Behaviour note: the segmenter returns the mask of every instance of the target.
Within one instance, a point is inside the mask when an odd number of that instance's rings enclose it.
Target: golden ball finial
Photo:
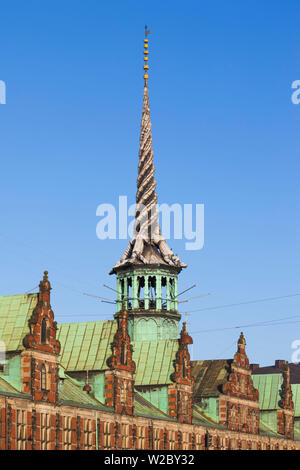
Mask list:
[[[147,37],[150,33],[150,31],[147,26],[146,24],[145,26],[145,30],[144,47],[144,64],[143,68],[144,70],[144,74],[145,86],[147,86],[147,79],[149,78],[148,73],[147,73],[149,69],[148,62],[148,52],[149,54],[148,47],[148,41]]]

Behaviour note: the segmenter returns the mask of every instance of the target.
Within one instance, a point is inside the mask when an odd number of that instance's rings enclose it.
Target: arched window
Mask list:
[[[137,277],[138,285],[138,295],[139,307],[142,308],[144,307],[144,294],[145,296],[144,290],[145,284],[145,280],[144,276],[139,276]]]
[[[47,319],[45,317],[42,319],[41,326],[41,343],[43,344],[47,343],[47,329],[48,331],[47,324]]]
[[[149,308],[151,309],[155,309],[156,307],[156,280],[155,276],[149,276],[148,279],[149,298]]]
[[[43,364],[42,363],[41,370],[41,389],[43,390],[47,390],[47,375],[46,366]]]

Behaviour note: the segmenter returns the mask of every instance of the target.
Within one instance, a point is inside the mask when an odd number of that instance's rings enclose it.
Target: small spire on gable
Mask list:
[[[123,303],[123,308],[118,317],[118,328],[115,334],[112,346],[112,355],[108,360],[108,364],[111,369],[115,369],[126,370],[134,374],[135,370],[135,363],[132,358],[133,349],[131,343],[130,337],[128,331],[128,313]]]
[[[44,275],[42,280],[41,280],[39,285],[40,293],[45,292],[50,292],[51,288],[51,285],[48,279],[48,271],[44,271]]]
[[[189,344],[193,344],[193,340],[191,336],[188,333],[187,328],[187,324],[186,320],[183,324],[182,329],[180,335],[180,341],[181,343],[186,345]]]
[[[237,345],[238,343],[238,352],[243,353],[245,353],[246,340],[245,339],[243,332],[241,332],[239,339]]]
[[[293,410],[294,409],[293,396],[291,387],[290,376],[290,367],[288,363],[286,363],[285,366],[283,373],[283,381],[282,386],[281,397],[280,406],[285,409]]]

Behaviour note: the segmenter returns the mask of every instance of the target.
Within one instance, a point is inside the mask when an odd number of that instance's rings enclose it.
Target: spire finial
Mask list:
[[[148,47],[148,41],[147,37],[150,33],[150,31],[147,26],[146,24],[145,26],[145,30],[144,49],[144,61],[145,63],[143,69],[144,67],[144,74],[145,86],[147,86],[148,73],[147,73],[149,69],[148,62],[148,52],[149,54]]]
[[[49,283],[48,276],[48,271],[44,271],[44,275],[42,281],[41,279],[39,286],[41,294],[43,292],[50,292],[51,288],[50,281]]]

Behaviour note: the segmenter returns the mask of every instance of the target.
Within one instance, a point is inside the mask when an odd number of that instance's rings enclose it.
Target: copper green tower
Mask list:
[[[156,183],[154,176],[154,169],[151,128],[148,85],[148,31],[144,40],[144,90],[140,140],[135,219],[135,232],[119,262],[117,262],[109,274],[117,274],[117,307],[116,318],[124,303],[128,313],[128,321],[129,333],[132,341],[171,339],[177,339],[179,334],[179,323],[180,317],[177,298],[178,294],[177,282],[179,273],[185,265],[174,254],[161,234],[158,218]]]

